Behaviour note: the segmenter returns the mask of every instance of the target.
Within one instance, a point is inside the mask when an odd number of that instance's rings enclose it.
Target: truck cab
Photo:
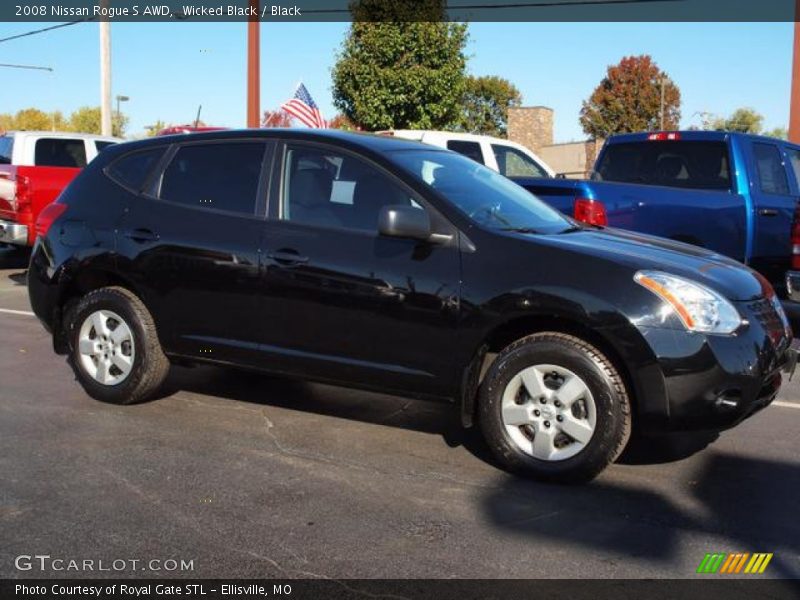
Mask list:
[[[787,274],[800,268],[800,215],[797,208],[800,195],[800,146],[778,139],[732,132],[687,131],[626,134],[610,137],[598,158],[591,179],[582,181],[514,179],[527,189],[560,210],[582,221],[641,232],[701,246],[745,263],[766,277],[784,298],[793,294],[787,283]]]
[[[22,246],[32,246],[35,239],[34,225],[37,217],[44,207],[52,203],[77,174],[106,147],[124,141],[118,138],[78,133],[31,131],[0,132],[0,243]]]

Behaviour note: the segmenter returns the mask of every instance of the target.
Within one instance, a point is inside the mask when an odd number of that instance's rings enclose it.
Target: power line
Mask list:
[[[0,43],[38,34],[82,23],[92,20],[91,18],[85,19],[63,23],[56,25],[11,36],[4,38],[0,38]]]
[[[50,67],[35,66],[29,65],[4,64],[0,63],[0,67],[9,68],[21,69],[38,70],[42,70],[52,72],[55,70]]]

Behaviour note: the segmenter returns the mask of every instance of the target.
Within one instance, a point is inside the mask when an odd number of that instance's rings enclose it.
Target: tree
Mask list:
[[[763,135],[770,137],[781,139],[785,140],[788,139],[788,132],[785,127],[779,126],[767,131],[765,131]]]
[[[353,122],[347,117],[340,113],[334,116],[328,123],[328,127],[331,129],[336,129],[348,131],[359,131],[361,128],[357,124]]]
[[[483,134],[504,137],[506,133],[509,107],[521,105],[522,96],[518,89],[508,80],[495,76],[470,77],[466,78],[464,95],[462,101],[462,114],[459,128],[471,133]]]
[[[266,110],[264,113],[261,126],[266,128],[291,127],[292,123],[292,116],[281,108],[276,110]]]
[[[50,116],[45,112],[35,108],[27,108],[17,112],[14,118],[13,127],[20,130],[51,130],[53,126],[53,122]]]
[[[443,0],[396,0],[390,4],[382,0],[361,0],[352,4],[353,22],[332,70],[334,104],[347,118],[368,130],[395,128],[441,129],[458,123],[464,87],[466,24],[444,22]]]
[[[594,138],[605,138],[612,134],[660,129],[662,80],[664,85],[664,129],[677,129],[680,121],[680,92],[677,86],[657,65],[649,55],[624,57],[617,65],[608,66],[606,75],[592,94],[583,104],[580,115],[580,122],[585,132]]]
[[[91,107],[85,106],[78,109],[71,114],[69,121],[69,128],[71,131],[84,133],[97,134],[101,134],[101,111],[100,107]],[[129,121],[128,117],[123,113],[117,113],[116,111],[112,113],[112,135],[122,137]]]
[[[748,107],[736,109],[729,118],[718,117],[712,118],[709,124],[710,129],[721,131],[726,131],[759,134],[762,130],[763,116],[753,109]]]
[[[146,137],[154,137],[158,132],[167,127],[166,123],[162,120],[158,119],[151,125],[145,126],[146,132]]]

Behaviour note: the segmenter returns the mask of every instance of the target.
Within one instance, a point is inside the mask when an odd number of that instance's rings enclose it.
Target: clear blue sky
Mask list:
[[[678,83],[682,92],[683,126],[700,123],[696,112],[705,111],[724,115],[741,106],[751,106],[765,116],[765,127],[787,126],[791,69],[792,23],[472,23],[470,29],[468,70],[475,75],[493,74],[508,78],[522,91],[525,105],[546,105],[556,109],[555,141],[567,141],[584,137],[578,123],[579,107],[604,75],[606,67],[625,55],[647,53]],[[245,123],[245,23],[116,23],[112,25],[113,93],[132,97],[123,109],[130,117],[129,133],[135,135],[158,119],[176,124],[193,120],[198,104],[203,104],[203,120],[210,124],[240,127]],[[87,23],[0,44],[0,63],[21,63],[54,67],[55,73],[1,69],[0,112],[13,112],[30,106],[67,113],[82,105],[99,105],[98,24]],[[289,97],[299,79],[304,82],[327,118],[333,115],[330,70],[348,25],[344,23],[263,23],[262,28],[262,109],[274,108]],[[0,38],[38,28],[46,24],[0,23]]]

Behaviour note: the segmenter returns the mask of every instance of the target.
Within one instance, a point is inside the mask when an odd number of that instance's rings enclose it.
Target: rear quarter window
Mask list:
[[[107,175],[117,182],[133,191],[137,192],[141,191],[144,186],[149,175],[164,152],[164,148],[153,148],[155,149],[144,150],[127,154],[117,159],[106,168]]]
[[[87,163],[85,142],[81,139],[42,138],[36,141],[35,148],[35,156],[34,161],[36,166],[83,168]]]
[[[481,164],[484,164],[483,156],[479,142],[475,142],[456,140],[449,140],[447,143],[447,149],[457,152]]]
[[[0,136],[0,164],[11,164],[12,160],[13,149],[14,139],[12,136]]]
[[[728,147],[725,142],[680,140],[682,141],[647,141],[609,144],[604,153],[596,171],[596,177],[605,181],[695,189],[716,190],[731,190],[731,179]]]

